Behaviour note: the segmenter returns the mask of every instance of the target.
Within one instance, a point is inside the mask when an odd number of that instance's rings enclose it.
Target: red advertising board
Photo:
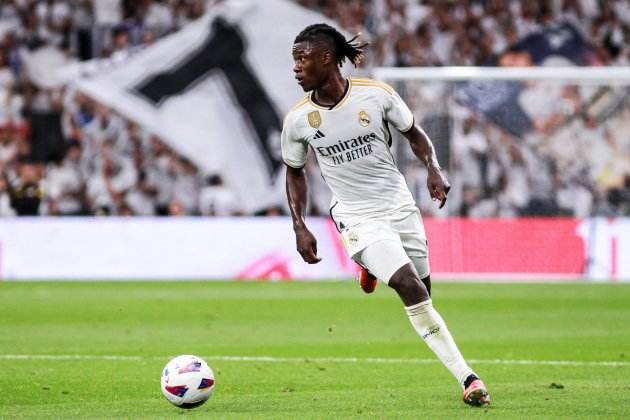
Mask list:
[[[577,233],[577,228],[580,221],[575,219],[424,219],[429,244],[432,272],[436,273],[553,274],[569,277],[577,277],[585,271],[585,252],[584,241]]]

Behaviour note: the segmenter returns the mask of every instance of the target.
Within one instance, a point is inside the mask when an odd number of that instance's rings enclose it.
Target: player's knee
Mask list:
[[[426,287],[420,280],[410,265],[407,265],[402,267],[393,275],[388,283],[388,285],[396,291],[406,304],[409,302],[417,303],[429,299],[429,294]]]

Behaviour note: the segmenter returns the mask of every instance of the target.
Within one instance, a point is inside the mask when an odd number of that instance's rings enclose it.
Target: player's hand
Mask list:
[[[439,208],[441,209],[445,204],[447,199],[447,195],[450,190],[450,185],[448,181],[439,168],[431,166],[428,171],[427,185],[432,199],[440,202]]]
[[[311,264],[315,264],[321,261],[321,258],[317,256],[317,243],[316,239],[312,233],[306,228],[303,228],[295,231],[296,237],[297,250],[305,262]]]

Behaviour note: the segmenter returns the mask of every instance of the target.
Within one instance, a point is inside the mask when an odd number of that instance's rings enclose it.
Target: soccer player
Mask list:
[[[324,23],[307,26],[296,38],[292,49],[295,78],[307,95],[286,116],[282,133],[282,156],[287,167],[286,189],[298,251],[307,264],[319,263],[316,239],[306,226],[305,217],[307,186],[304,169],[309,147],[313,150],[324,178],[333,193],[333,201],[330,211],[349,256],[363,268],[363,280],[367,282],[378,278],[395,290],[401,299],[414,329],[464,388],[463,401],[475,407],[490,404],[490,399],[484,384],[464,360],[442,318],[433,307],[430,295],[430,276],[426,236],[419,212],[402,175],[396,167],[390,148],[392,139],[390,125],[400,131],[407,138],[414,153],[428,168],[428,185],[432,199],[444,206],[450,185],[442,173],[431,140],[414,122],[413,114],[391,86],[370,79],[344,78],[339,70],[346,58],[355,65],[361,61],[363,45],[357,45],[355,38],[348,40],[334,28]]]

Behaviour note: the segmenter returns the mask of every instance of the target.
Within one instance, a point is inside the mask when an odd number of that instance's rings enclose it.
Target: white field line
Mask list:
[[[284,357],[262,356],[215,356],[200,356],[206,360],[236,362],[292,363],[337,363],[341,364],[348,363],[391,364],[434,364],[441,363],[436,359],[385,358],[319,357]],[[581,366],[590,367],[621,367],[630,366],[630,361],[584,361],[562,360],[525,360],[503,359],[471,359],[467,361],[472,364],[501,365],[564,366],[577,367]],[[14,354],[0,354],[0,360],[94,360],[117,361],[170,360],[171,356],[154,356],[150,357],[115,355],[82,355],[78,354],[72,355]]]
[[[145,358],[140,356],[101,355],[51,355],[37,354],[39,355],[31,354],[0,354],[0,360],[73,360],[100,360],[123,361],[140,361],[149,358]]]

